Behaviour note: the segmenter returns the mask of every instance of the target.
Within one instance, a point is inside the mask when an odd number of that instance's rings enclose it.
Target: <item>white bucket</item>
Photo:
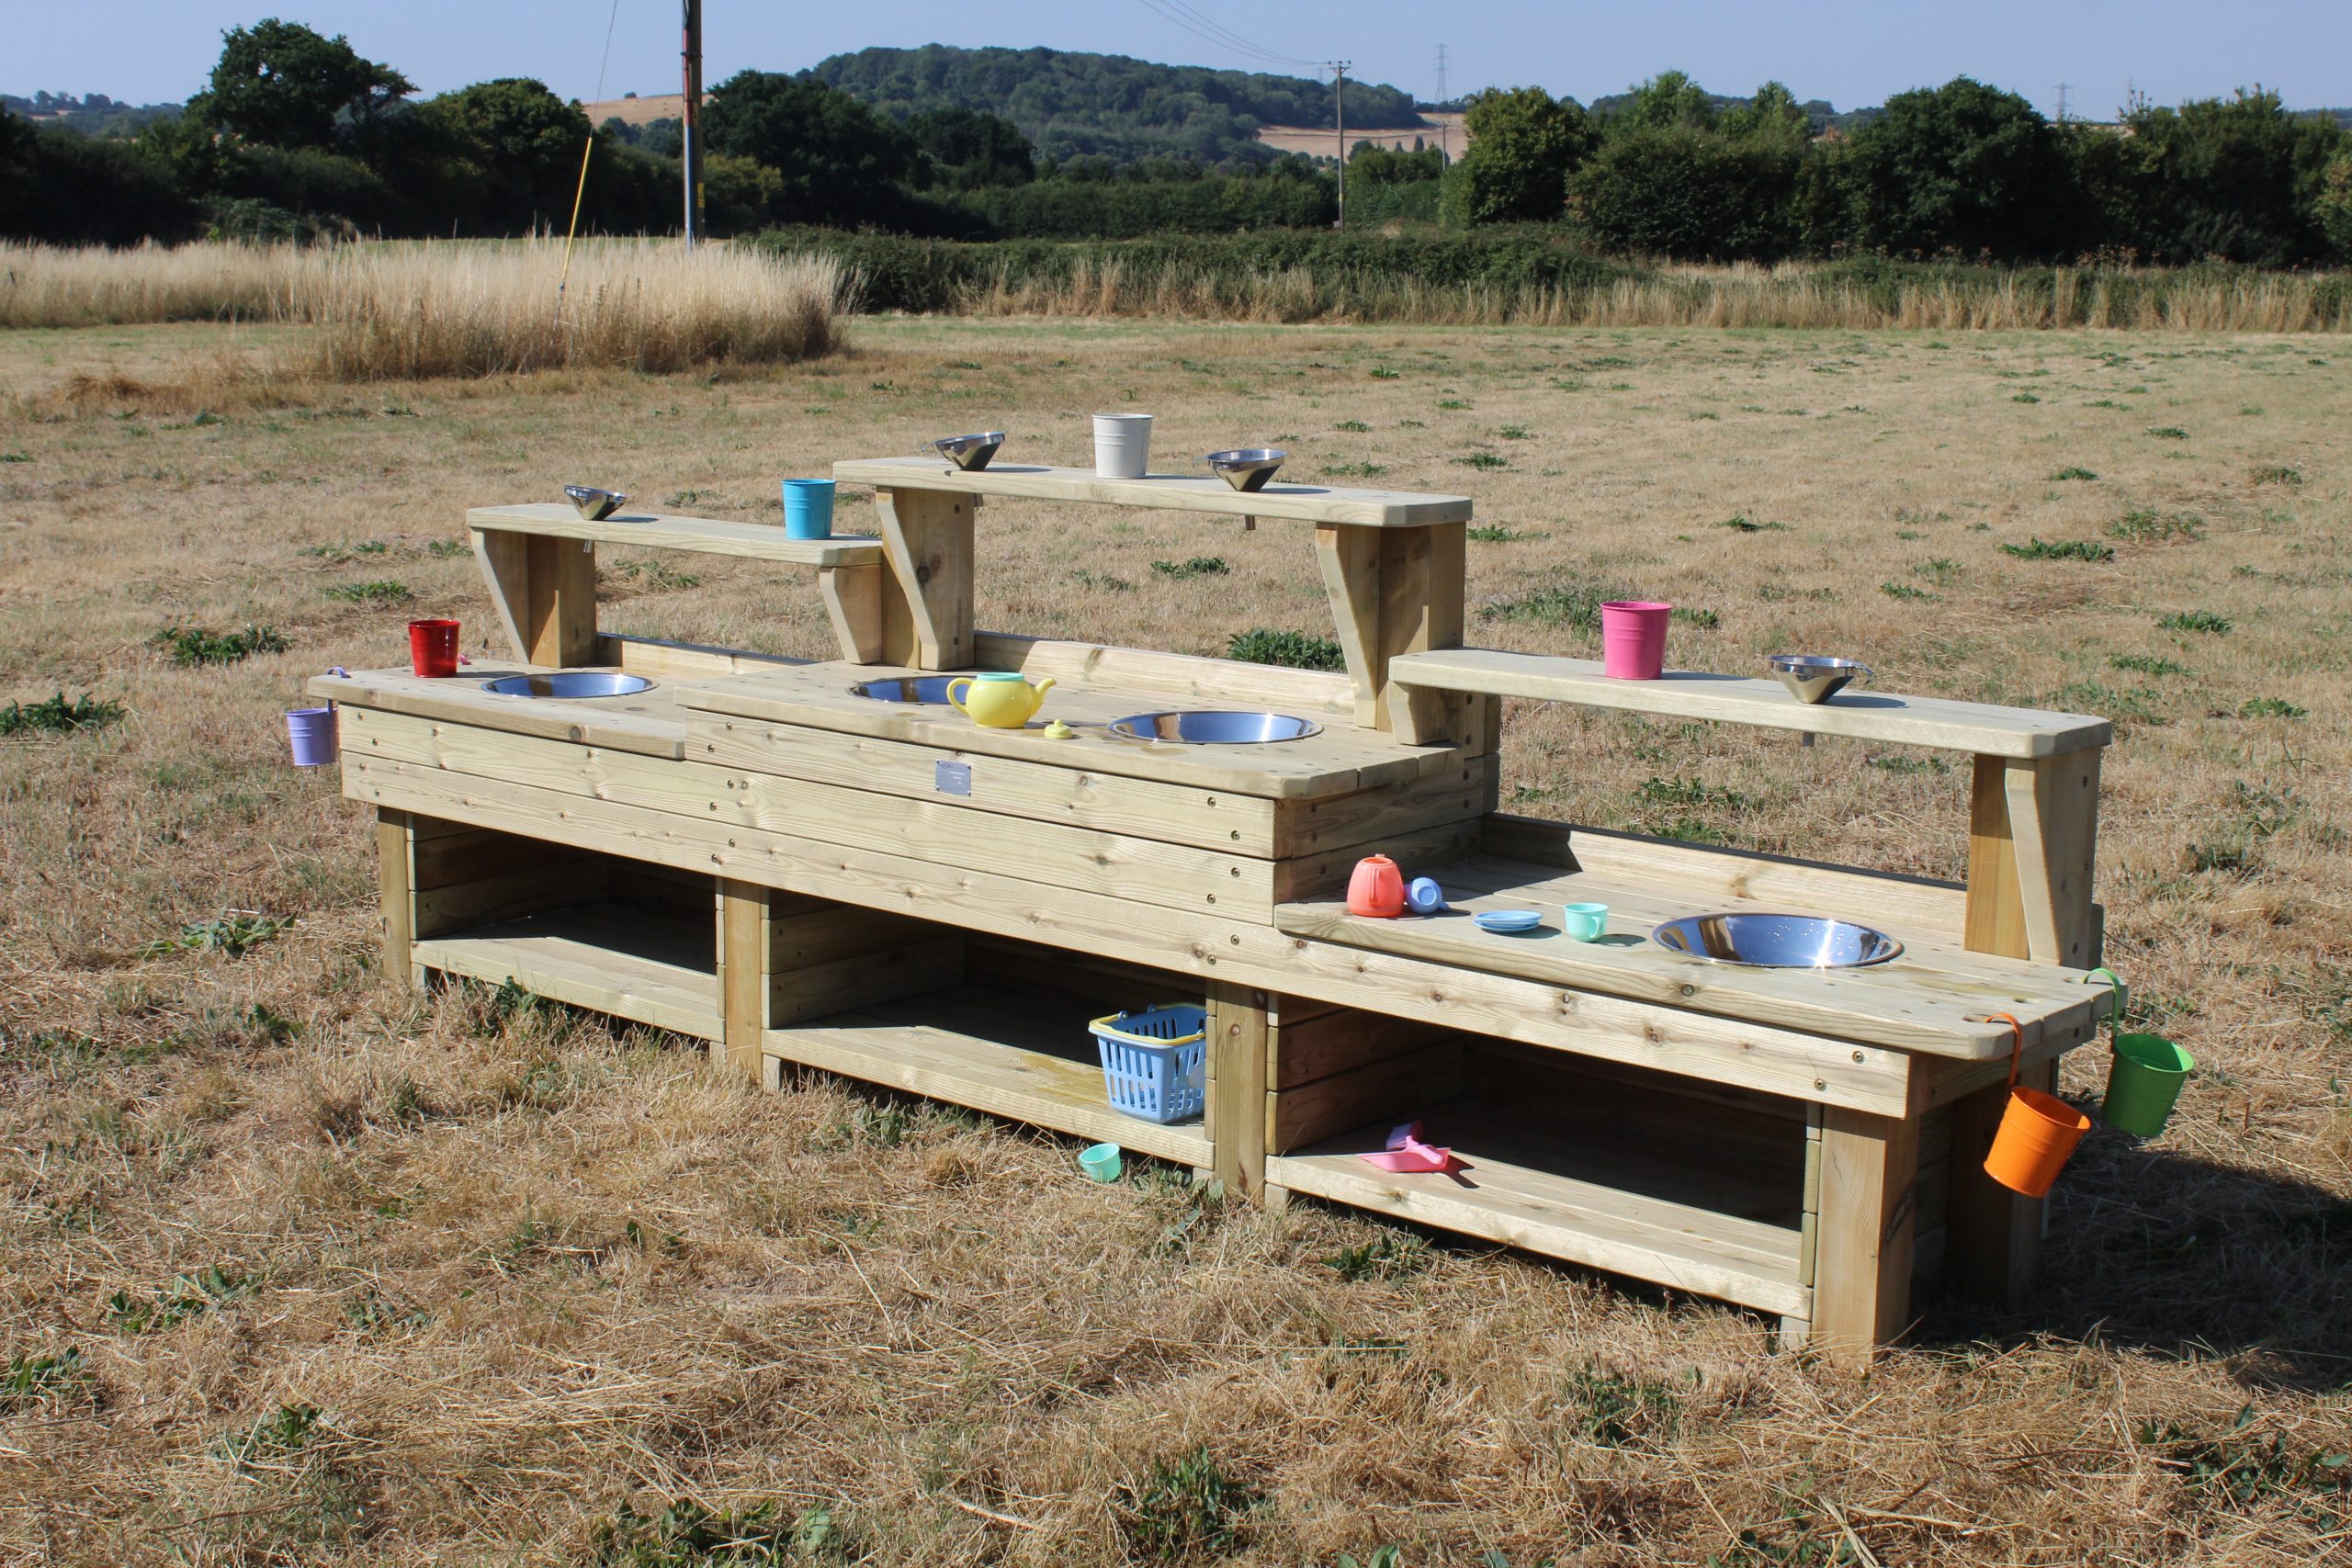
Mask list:
[[[1095,469],[1098,477],[1115,479],[1140,479],[1148,473],[1152,415],[1117,413],[1093,415]]]

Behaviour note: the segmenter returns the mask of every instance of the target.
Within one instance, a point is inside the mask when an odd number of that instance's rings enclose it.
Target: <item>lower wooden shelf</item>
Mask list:
[[[1788,1315],[1810,1316],[1812,1292],[1804,1277],[1801,1164],[1782,1194],[1764,1196],[1748,1185],[1729,1201],[1748,1212],[1734,1213],[1690,1200],[1711,1195],[1692,1181],[1687,1149],[1668,1146],[1647,1152],[1616,1138],[1600,1146],[1527,1132],[1522,1114],[1488,1100],[1465,1098],[1412,1111],[1267,1161],[1268,1184]],[[1453,1146],[1464,1166],[1452,1174],[1391,1174],[1356,1156],[1381,1148],[1392,1126],[1419,1117],[1431,1142]]]
[[[414,942],[412,961],[423,967],[496,984],[509,980],[546,998],[707,1041],[722,1034],[711,921],[658,915],[642,908],[602,903],[553,911]]]
[[[1038,1016],[1039,992],[971,983],[765,1032],[764,1051],[770,1056],[880,1084],[1205,1169],[1211,1163],[1211,1145],[1200,1119],[1164,1126],[1125,1115],[1109,1105],[1095,1045],[1081,1019]]]

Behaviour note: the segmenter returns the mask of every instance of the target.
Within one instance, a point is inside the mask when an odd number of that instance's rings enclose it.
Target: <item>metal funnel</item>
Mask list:
[[[626,493],[589,486],[567,485],[563,490],[582,519],[593,522],[605,519],[629,498]]]
[[[1285,450],[1274,448],[1239,448],[1208,454],[1204,461],[1238,491],[1251,492],[1261,490],[1289,456]]]
[[[1874,671],[1854,660],[1824,656],[1777,655],[1770,657],[1770,669],[1799,701],[1808,704],[1821,704],[1859,676],[1874,680]]]
[[[933,447],[960,469],[969,471],[984,470],[1007,438],[1004,431],[967,434],[939,439],[933,442]]]

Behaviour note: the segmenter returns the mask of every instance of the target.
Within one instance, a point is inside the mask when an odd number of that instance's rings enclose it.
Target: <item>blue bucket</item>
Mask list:
[[[781,482],[786,536],[800,539],[823,539],[831,537],[836,483],[830,479],[786,479]]]

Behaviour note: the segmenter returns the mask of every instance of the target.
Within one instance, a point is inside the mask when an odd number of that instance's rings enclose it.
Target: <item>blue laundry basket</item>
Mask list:
[[[1169,1005],[1093,1020],[1090,1027],[1097,1041],[1109,1101],[1121,1113],[1164,1125],[1202,1114],[1204,1106],[1206,1010],[1200,1006]]]

